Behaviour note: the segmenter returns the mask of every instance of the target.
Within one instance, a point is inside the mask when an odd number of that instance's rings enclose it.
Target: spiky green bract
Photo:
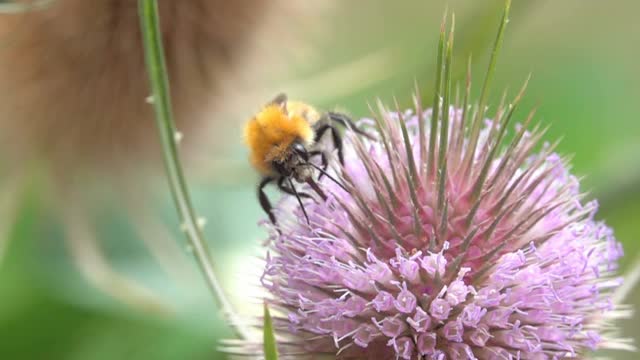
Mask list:
[[[263,346],[264,350],[265,360],[278,360],[278,356],[277,345],[275,336],[274,331],[273,324],[269,309],[267,304],[265,302],[264,307],[263,342]]]

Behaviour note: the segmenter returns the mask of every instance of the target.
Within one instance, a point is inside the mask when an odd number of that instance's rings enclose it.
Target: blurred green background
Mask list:
[[[131,308],[92,288],[76,270],[61,240],[63,232],[55,216],[56,209],[42,201],[45,190],[36,179],[21,196],[15,223],[5,230],[8,241],[0,268],[0,359],[218,359],[216,340],[229,336],[195,267],[180,265],[177,276],[153,258],[139,238],[138,226],[117,202],[110,203],[101,198],[92,223],[108,257],[118,271],[154,290],[167,308]],[[584,177],[582,189],[601,202],[599,217],[613,227],[627,254],[623,262],[626,270],[636,257],[640,235],[640,124],[638,101],[640,97],[640,24],[637,19],[639,1],[523,1],[515,1],[498,68],[491,104],[495,108],[504,88],[514,94],[529,73],[533,74],[523,108],[527,109],[539,104],[536,120],[551,127],[544,140],[563,138],[558,151],[563,154],[574,154],[573,173]],[[435,49],[439,25],[445,7],[456,13],[456,80],[462,80],[467,56],[472,52],[476,94],[487,62],[487,47],[492,43],[500,15],[502,1],[406,1],[360,0],[335,4],[323,21],[325,30],[308,34],[307,44],[314,49],[313,61],[304,57],[288,68],[287,73],[270,79],[273,92],[284,91],[322,107],[346,109],[355,116],[367,116],[367,105],[379,97],[388,101],[395,96],[401,104],[409,105],[416,80],[427,99],[432,87]],[[192,190],[198,212],[209,220],[205,229],[226,288],[230,290],[243,311],[251,311],[247,291],[249,284],[240,275],[249,272],[265,232],[255,224],[263,217],[253,193],[257,178],[249,167],[239,133],[244,118],[238,117],[226,133],[211,135],[238,140],[229,144],[224,168],[205,169],[211,177],[192,179]],[[157,178],[156,220],[166,225],[183,252],[187,254],[163,180]],[[622,323],[625,336],[640,339],[638,323],[631,320]],[[640,291],[633,292],[628,301],[635,309],[640,302]],[[613,353],[615,359],[636,359],[634,354]],[[247,117],[261,104],[247,104]]]

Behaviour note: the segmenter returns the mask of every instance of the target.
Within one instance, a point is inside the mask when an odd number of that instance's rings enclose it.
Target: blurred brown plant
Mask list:
[[[111,173],[112,165],[133,161],[137,166],[149,159],[159,159],[151,108],[144,100],[149,94],[139,32],[136,2],[129,0],[56,0],[44,8],[0,16],[0,31],[1,37],[0,66],[3,75],[0,84],[1,131],[6,148],[4,154],[22,161],[35,157],[53,162],[56,167],[63,165],[65,171],[87,167]],[[256,34],[268,20],[272,10],[277,10],[282,17],[292,7],[279,2],[255,1],[161,1],[163,29],[175,108],[181,131],[191,134],[204,122],[214,120],[210,113],[223,98],[221,85],[250,65],[246,58]]]
[[[149,292],[113,270],[101,250],[92,223],[92,210],[105,204],[105,199],[115,195],[129,215],[152,254],[164,265],[186,260],[169,254],[180,252],[165,226],[154,218],[148,200],[149,178],[138,175],[161,171],[161,154],[151,107],[137,12],[137,0],[55,0],[51,1],[19,0],[11,3],[12,11],[0,12],[0,151],[8,181],[2,182],[13,197],[17,196],[26,176],[30,176],[34,167],[48,180],[47,200],[54,213],[59,213],[66,229],[66,242],[76,265],[93,285],[125,302],[146,305],[157,305]],[[185,155],[201,141],[220,146],[220,139],[206,139],[206,127],[219,131],[231,121],[215,114],[242,92],[229,90],[229,83],[248,82],[261,72],[266,73],[270,62],[282,62],[281,50],[264,44],[277,43],[292,33],[288,28],[298,19],[308,22],[315,7],[280,1],[257,1],[192,0],[188,1],[160,1],[164,42],[178,128],[185,136]],[[16,204],[10,198],[2,203]],[[22,11],[13,11],[16,6],[22,6]]]

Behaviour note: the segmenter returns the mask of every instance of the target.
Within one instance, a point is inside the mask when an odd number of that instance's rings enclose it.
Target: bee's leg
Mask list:
[[[325,152],[318,150],[309,152],[310,157],[316,156],[320,156],[321,159],[322,169],[325,173],[326,172],[328,168],[328,161]],[[321,173],[317,180],[320,180],[324,174],[324,173]]]
[[[295,188],[293,182],[290,177],[287,179],[290,186],[293,191],[296,198],[302,210],[304,216],[308,225],[310,225],[310,221],[307,213],[301,198]]]
[[[276,220],[275,216],[272,212],[272,206],[265,192],[264,193],[264,188],[270,183],[276,179],[272,177],[264,177],[258,186],[258,196],[260,204],[262,208],[267,214],[272,224],[276,225]]]
[[[308,224],[310,223],[309,218],[303,203],[301,199],[304,198],[311,198],[311,196],[305,193],[298,192],[295,188],[291,178],[282,176],[278,180],[278,188],[284,192],[291,195],[295,196],[301,208],[306,220]],[[284,183],[288,181],[288,185]]]
[[[356,126],[352,119],[345,114],[334,112],[327,112],[327,117],[332,121],[334,121],[340,124],[346,128],[360,135],[364,136],[369,139],[373,140],[374,138],[369,134]]]
[[[324,124],[326,125],[322,125],[317,129],[315,139],[316,142],[320,140],[326,131],[331,130],[332,137],[334,146],[337,150],[340,163],[344,165],[344,160],[342,140],[341,136],[337,130],[333,125],[329,124]]]
[[[277,184],[279,189],[285,193],[291,195],[297,195],[301,197],[302,198],[313,198],[309,194],[302,192],[297,192],[285,183],[286,179],[285,177],[280,177]]]

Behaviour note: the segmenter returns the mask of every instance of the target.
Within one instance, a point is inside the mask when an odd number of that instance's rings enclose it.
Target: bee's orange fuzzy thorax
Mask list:
[[[271,165],[272,160],[282,159],[287,153],[291,144],[296,140],[300,140],[307,146],[311,145],[313,141],[314,132],[308,120],[296,113],[291,112],[287,113],[280,105],[275,104],[267,106],[248,122],[244,130],[244,134],[245,142],[249,148],[251,164],[263,175],[269,175],[274,173]]]

